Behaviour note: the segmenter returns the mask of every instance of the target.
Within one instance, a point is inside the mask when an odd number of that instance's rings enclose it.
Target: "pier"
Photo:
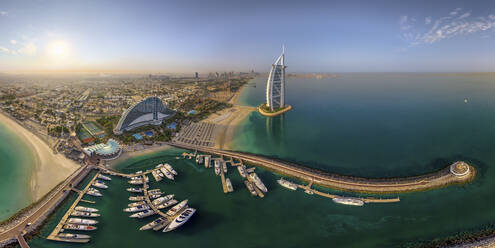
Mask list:
[[[101,172],[97,172],[90,182],[88,183],[84,189],[78,192],[78,196],[77,198],[62,218],[54,229],[49,235],[46,239],[50,240],[68,242],[85,243],[89,242],[89,239],[67,239],[58,237],[58,235],[70,216],[74,209],[79,203],[82,199],[85,194],[92,185],[93,183],[97,178],[100,173]]]
[[[278,160],[259,155],[215,149],[207,147],[188,145],[171,142],[166,143],[176,147],[191,150],[195,150],[204,153],[226,156],[237,160],[242,161],[274,171],[278,173],[299,179],[308,182],[312,181],[316,184],[324,187],[353,192],[360,192],[381,194],[384,193],[396,193],[425,190],[442,187],[455,184],[462,184],[467,183],[474,179],[476,174],[476,170],[473,166],[461,161],[454,163],[439,171],[419,176],[410,177],[377,179],[347,176],[335,174],[288,162]],[[457,170],[455,165],[462,165],[463,170]]]
[[[299,188],[303,189],[318,195],[328,198],[333,199],[333,198],[344,197],[342,196],[336,195],[323,192],[311,188],[313,181],[309,181],[311,182],[307,185],[305,185],[297,184]],[[357,198],[359,199],[366,203],[390,203],[399,202],[401,198],[397,197],[395,198]]]

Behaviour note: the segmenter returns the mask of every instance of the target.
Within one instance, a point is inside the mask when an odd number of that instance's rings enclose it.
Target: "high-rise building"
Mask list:
[[[199,73],[197,72],[195,72],[195,78],[198,79],[199,77]]]
[[[285,49],[283,47],[282,53],[277,59],[274,64],[273,64],[268,77],[266,89],[266,104],[270,109],[272,111],[285,107],[285,67],[286,69],[284,58]]]

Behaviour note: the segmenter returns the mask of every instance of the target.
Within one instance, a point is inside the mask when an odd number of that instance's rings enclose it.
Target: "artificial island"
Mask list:
[[[290,105],[285,105],[285,89],[286,85],[285,80],[285,70],[287,66],[285,64],[285,48],[283,48],[282,53],[273,64],[268,76],[266,87],[266,103],[261,104],[258,108],[259,113],[263,115],[268,117],[272,117],[280,115],[292,109]]]

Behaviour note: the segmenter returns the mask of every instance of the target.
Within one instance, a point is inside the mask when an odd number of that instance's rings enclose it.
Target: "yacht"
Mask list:
[[[143,189],[141,188],[134,188],[130,187],[132,188],[127,188],[128,193],[129,192],[138,193],[142,193],[143,191]]]
[[[226,185],[228,192],[233,192],[233,187],[231,182],[229,178],[226,178]]]
[[[122,211],[127,212],[137,212],[145,210],[149,210],[150,208],[150,206],[146,204],[147,205],[141,205],[134,207],[126,208]]]
[[[244,182],[248,190],[250,191],[251,195],[256,196],[257,194],[256,190],[254,188],[253,184],[247,180],[244,181]]]
[[[99,174],[97,178],[108,181],[112,180],[111,179],[111,178],[102,174]]]
[[[352,197],[336,197],[332,199],[335,203],[337,203],[347,205],[359,206],[363,206],[364,205],[364,201],[360,199]]]
[[[144,201],[140,201],[136,202],[133,202],[128,204],[128,207],[135,207],[146,204],[146,202]]]
[[[157,209],[163,209],[171,206],[177,203],[178,203],[178,201],[174,199],[173,199],[169,200],[169,201],[156,206]]]
[[[266,187],[263,183],[259,178],[256,173],[252,173],[248,175],[248,179],[255,184],[255,186],[259,188],[261,190],[266,193],[267,192],[267,188]]]
[[[85,231],[96,230],[97,228],[93,226],[88,225],[72,224],[66,224],[65,226],[64,224],[64,229],[68,230],[72,230]]]
[[[69,218],[67,222],[67,223],[72,224],[82,224],[91,225],[96,224],[99,222],[95,220],[86,219],[76,218]]]
[[[130,196],[128,199],[131,201],[143,201],[145,199],[144,196]]]
[[[155,214],[154,210],[147,210],[140,212],[132,214],[132,215],[129,216],[132,218],[142,218],[150,216]]]
[[[172,173],[165,168],[163,167],[160,168],[161,171],[165,176],[166,177],[171,180],[174,180],[174,177]]]
[[[98,209],[94,208],[87,207],[77,206],[76,205],[75,210],[79,211],[90,212],[98,212]]]
[[[136,180],[129,180],[128,183],[133,185],[137,185],[144,184],[144,183],[143,179],[140,179]]]
[[[220,161],[216,160],[214,162],[214,170],[216,175],[220,175],[221,171],[219,162]]]
[[[181,202],[173,207],[165,213],[165,214],[169,216],[173,216],[175,215],[187,206],[187,204],[188,200],[186,199]]]
[[[154,205],[158,205],[167,201],[173,198],[174,196],[174,194],[170,194],[162,197],[160,197],[152,201],[153,206]]]
[[[164,166],[166,169],[174,175],[178,175],[178,174],[173,168],[170,164],[166,163],[165,162]]]
[[[160,217],[149,223],[141,227],[139,230],[148,230],[153,228],[157,226],[158,225],[165,223],[169,223],[171,222],[164,217]]]
[[[91,188],[85,193],[92,196],[101,197],[102,195],[101,193],[95,190],[92,190]]]
[[[227,166],[226,162],[222,162],[222,168],[224,173],[227,173]]]
[[[282,186],[291,190],[297,190],[298,186],[298,185],[292,182],[286,180],[282,178],[276,181]]]
[[[64,233],[60,233],[57,235],[59,238],[72,239],[88,239],[92,236],[88,235],[80,234]]]
[[[98,180],[92,183],[94,184],[91,184],[95,187],[103,189],[107,189],[109,187],[103,183],[105,182],[103,182]]]
[[[153,176],[156,182],[158,182],[162,180],[162,176],[161,178],[160,176],[157,171],[158,170],[153,170],[152,172],[152,176]]]
[[[78,211],[73,211],[72,213],[71,211],[71,216],[84,217],[90,217],[95,218],[93,217],[98,217],[101,215],[97,213],[88,212]]]
[[[173,230],[181,226],[187,222],[196,211],[196,209],[192,208],[187,208],[166,227],[165,228],[163,231],[164,232],[168,232]]]
[[[247,168],[243,165],[239,165],[238,167],[237,165],[237,168],[239,172],[240,175],[244,178],[246,178],[248,175],[246,169]]]

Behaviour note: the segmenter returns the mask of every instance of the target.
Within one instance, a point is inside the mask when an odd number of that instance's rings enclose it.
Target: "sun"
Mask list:
[[[49,44],[48,49],[48,53],[51,57],[56,58],[64,58],[68,56],[70,52],[70,48],[68,42],[61,40],[56,40],[58,41],[53,41]]]

